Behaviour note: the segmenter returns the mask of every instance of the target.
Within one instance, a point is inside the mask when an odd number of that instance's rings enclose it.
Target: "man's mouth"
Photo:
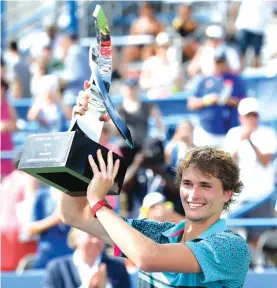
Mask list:
[[[193,209],[195,209],[203,207],[205,204],[201,203],[189,202],[187,202],[189,207]]]

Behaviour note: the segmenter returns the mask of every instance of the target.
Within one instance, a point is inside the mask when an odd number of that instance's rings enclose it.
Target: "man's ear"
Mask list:
[[[226,203],[231,199],[233,195],[233,191],[224,191],[223,194],[223,202]]]

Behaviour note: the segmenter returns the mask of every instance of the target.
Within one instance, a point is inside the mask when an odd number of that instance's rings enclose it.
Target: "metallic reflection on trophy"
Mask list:
[[[105,161],[107,158],[108,149],[98,143],[102,132],[103,122],[99,120],[99,116],[104,113],[108,113],[113,122],[130,147],[134,147],[129,129],[121,119],[114,107],[109,97],[109,91],[111,83],[112,63],[112,50],[109,30],[107,20],[101,6],[97,5],[93,14],[96,26],[97,42],[97,47],[90,46],[89,53],[89,62],[92,73],[90,79],[91,84],[90,93],[91,96],[88,110],[84,116],[78,115],[72,122],[68,132],[41,134],[32,135],[27,138],[18,168],[46,183],[72,196],[85,196],[88,184],[93,176],[88,160],[90,153],[98,165],[96,153],[100,148]],[[113,186],[108,194],[115,195],[119,194],[121,190],[127,168],[122,157],[113,152],[113,161],[120,159],[120,167]]]
[[[107,20],[103,10],[101,6],[97,5],[93,14],[95,20],[97,41],[97,47],[95,48],[92,43],[89,50],[89,62],[92,73],[90,80],[92,84],[91,91],[93,95],[91,103],[97,107],[98,107],[99,111],[104,111],[103,107],[99,105],[102,101],[107,112],[111,118],[118,130],[129,146],[132,148],[134,147],[129,129],[121,119],[119,115],[114,107],[108,94],[110,89],[112,72],[112,48],[111,44],[110,33]]]

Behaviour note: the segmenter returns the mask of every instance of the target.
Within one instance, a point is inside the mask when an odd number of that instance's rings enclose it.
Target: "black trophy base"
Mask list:
[[[27,138],[18,168],[47,184],[56,188],[74,197],[82,196],[86,196],[87,187],[93,177],[93,173],[88,160],[88,154],[92,156],[99,168],[96,151],[100,148],[105,162],[107,159],[107,154],[109,150],[103,146],[87,137],[84,133],[77,131],[70,132],[65,132],[41,134],[32,135]],[[120,167],[113,186],[108,193],[108,195],[118,195],[121,190],[126,172],[126,166],[124,162],[124,158],[113,152],[113,162],[120,158]]]

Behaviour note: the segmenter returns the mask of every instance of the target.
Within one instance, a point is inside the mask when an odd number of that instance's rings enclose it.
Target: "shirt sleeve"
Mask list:
[[[259,147],[261,153],[266,154],[275,154],[277,151],[277,136],[274,130],[269,127],[265,127],[263,131],[263,137],[259,136],[260,138],[258,139],[259,143],[258,147]],[[265,140],[266,138],[266,142]]]
[[[245,98],[247,94],[246,89],[245,80],[239,77],[237,77],[235,81],[236,81],[232,94],[232,96],[237,98],[241,99]]]
[[[197,242],[195,241],[191,241],[186,243],[196,258],[202,270],[203,274],[201,281],[203,283],[218,281],[222,281],[224,283],[230,288],[234,287],[235,288],[242,287],[250,264],[250,251],[245,241],[238,235],[234,233],[225,231],[225,232],[215,234]]]
[[[191,95],[198,98],[203,97],[202,88],[201,89],[203,80],[204,79],[200,76],[198,76],[194,81],[192,89],[192,93]]]
[[[38,221],[43,219],[44,218],[43,215],[42,195],[38,194],[35,199],[32,212],[32,221]]]
[[[239,127],[234,127],[236,128],[231,128],[227,133],[224,140],[223,146],[225,151],[226,151],[231,154],[235,153],[238,149],[240,144],[240,134],[241,134],[239,129],[237,128]]]
[[[153,221],[146,219],[127,219],[123,217],[123,221],[124,220],[131,226],[146,236],[150,238],[154,241],[158,243],[163,243],[163,239],[166,238],[162,236],[162,233],[176,225],[174,223]],[[118,246],[114,245],[114,255],[117,256],[125,257],[125,256],[121,251]]]

